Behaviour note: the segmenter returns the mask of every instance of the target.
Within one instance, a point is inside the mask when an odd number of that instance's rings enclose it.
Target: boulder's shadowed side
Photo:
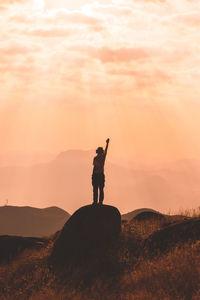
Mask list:
[[[117,208],[111,206],[105,205],[99,206],[101,205],[92,206],[94,205],[89,205],[81,208],[76,211],[65,224],[56,241],[54,245],[51,257],[57,260],[61,260],[73,257],[80,256],[87,254],[94,250],[109,244],[110,241],[118,237],[121,230],[121,216]]]
[[[149,249],[151,254],[156,254],[161,251],[161,252],[170,250],[178,244],[190,241],[193,242],[200,240],[200,220],[198,219],[193,219],[191,220],[187,220],[180,223],[170,225],[162,229],[155,232],[150,236],[147,239],[145,243],[146,247]]]

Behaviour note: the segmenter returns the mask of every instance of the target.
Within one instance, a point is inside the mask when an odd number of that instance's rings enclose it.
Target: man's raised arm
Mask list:
[[[106,157],[109,143],[110,141],[109,137],[106,141],[106,145],[104,153],[105,153],[105,157]]]

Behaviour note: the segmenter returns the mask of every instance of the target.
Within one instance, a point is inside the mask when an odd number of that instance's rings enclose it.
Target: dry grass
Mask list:
[[[168,214],[172,216],[176,215],[177,217],[177,215],[180,216],[192,217],[193,218],[198,217],[199,219],[200,215],[200,206],[197,208],[185,209],[181,209],[177,212],[171,211],[170,210]]]
[[[129,293],[134,295],[141,294],[141,290],[144,294],[149,295],[149,299],[192,299],[200,290],[200,253],[199,242],[192,245],[184,244],[180,249],[180,245],[172,251],[163,256],[157,257],[152,260],[142,258],[134,270],[123,277],[121,286],[123,290],[129,291]]]
[[[166,253],[159,253],[156,257],[150,258],[144,247],[144,240],[153,232],[167,225],[160,221],[144,221],[146,222],[124,223],[122,233],[118,241],[111,245],[109,249],[100,249],[88,258],[77,262],[71,262],[58,269],[52,268],[48,260],[52,245],[52,242],[41,250],[26,250],[19,258],[14,260],[8,265],[2,265],[0,268],[0,290],[1,300],[68,300],[148,300],[200,300],[200,242],[198,241],[182,244],[178,243],[177,246]]]

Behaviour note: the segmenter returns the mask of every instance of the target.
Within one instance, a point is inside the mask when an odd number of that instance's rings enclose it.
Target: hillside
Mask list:
[[[193,217],[187,220],[178,221],[174,223],[174,216],[172,216],[173,222],[168,218],[154,221],[150,220],[122,223],[122,231],[119,237],[107,245],[105,243],[92,250],[88,247],[90,253],[83,256],[82,249],[76,248],[77,255],[62,256],[62,264],[57,265],[51,261],[52,250],[59,235],[52,238],[41,240],[37,239],[9,237],[0,238],[4,248],[0,247],[0,256],[10,253],[6,260],[0,262],[0,292],[2,300],[13,300],[17,299],[24,300],[56,300],[65,299],[88,300],[92,299],[117,300],[121,299],[126,300],[159,300],[163,299],[170,300],[175,299],[179,300],[200,299],[200,254],[199,250],[200,240],[199,234],[200,224],[199,218]],[[12,249],[20,249],[21,253],[16,254]]]
[[[65,211],[57,207],[50,207],[42,209],[31,207],[4,206],[0,208],[0,235],[11,235],[29,237],[39,237],[48,236],[55,233],[56,231],[60,230],[70,215]]]

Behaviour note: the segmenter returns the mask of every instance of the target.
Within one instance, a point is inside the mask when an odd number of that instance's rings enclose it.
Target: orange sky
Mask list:
[[[1,23],[0,32],[0,124],[1,154],[10,151],[44,151],[55,153],[71,148],[92,149],[104,143],[107,137],[111,138],[110,158],[123,156],[133,161],[170,160],[188,157],[199,158],[200,142],[199,132],[200,124],[200,89],[199,85],[200,71],[199,45],[200,39],[200,2],[195,0],[144,1],[122,0],[111,1],[63,0],[0,0]]]

